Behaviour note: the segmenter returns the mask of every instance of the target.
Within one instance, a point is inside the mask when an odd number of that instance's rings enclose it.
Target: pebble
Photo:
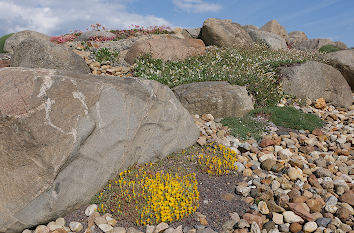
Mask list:
[[[83,229],[83,225],[79,222],[70,222],[69,226],[71,230],[71,231],[76,232],[78,232],[82,230]]]
[[[304,220],[299,216],[294,213],[295,212],[289,211],[285,211],[283,214],[283,215],[285,222],[290,223],[304,222]]]
[[[92,204],[88,206],[85,210],[85,214],[86,216],[90,216],[96,211],[97,211],[98,206],[96,204]]]
[[[318,227],[316,222],[308,222],[304,224],[303,230],[306,232],[314,232]]]

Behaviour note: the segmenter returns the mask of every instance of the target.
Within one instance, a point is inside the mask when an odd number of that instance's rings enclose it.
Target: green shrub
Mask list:
[[[116,60],[119,54],[119,53],[115,51],[111,52],[108,48],[101,48],[95,53],[96,57],[96,61],[101,62],[106,61],[110,61],[112,62]]]
[[[6,39],[10,37],[10,36],[14,34],[12,33],[5,35],[0,38],[0,53],[4,53],[6,51],[3,50]]]
[[[224,118],[221,122],[223,125],[228,126],[231,130],[231,135],[237,138],[246,139],[249,137],[252,137],[257,140],[261,138],[262,135],[265,130],[266,124],[253,118],[250,116],[246,116],[241,118],[237,117],[230,117]]]
[[[333,45],[324,45],[326,46],[322,46],[319,50],[321,52],[326,53],[335,52],[340,50],[342,50],[337,47]]]
[[[267,106],[272,106],[279,102],[283,95],[280,85],[280,80],[276,72],[277,68],[282,65],[304,62],[308,60],[313,60],[322,61],[321,54],[314,52],[309,52],[293,50],[273,50],[263,46],[255,46],[250,48],[219,48],[211,50],[204,55],[190,58],[183,61],[173,62],[164,62],[160,60],[151,58],[151,56],[144,56],[137,59],[134,69],[134,76],[155,80],[172,88],[187,83],[207,81],[226,81],[232,84],[246,86],[247,90],[255,97],[256,105],[260,107]]]
[[[269,120],[273,122],[275,125],[293,129],[301,130],[301,129],[305,130],[309,130],[311,131],[317,128],[321,128],[324,124],[322,120],[317,116],[313,114],[306,113],[293,107],[269,107],[265,108],[255,109],[248,114],[255,117],[258,114],[265,114],[269,116]]]

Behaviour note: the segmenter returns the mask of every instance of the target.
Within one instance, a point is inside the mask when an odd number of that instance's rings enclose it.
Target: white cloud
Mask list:
[[[216,12],[221,10],[222,8],[222,6],[218,4],[213,3],[209,3],[205,2],[202,0],[173,0],[173,3],[180,9],[189,12],[195,13],[212,12]]]
[[[135,0],[117,0],[110,2],[103,0],[87,0],[83,1],[63,0],[59,1],[55,0],[0,0],[0,20],[2,23],[0,30],[0,35],[7,33],[19,31],[27,29],[36,31],[51,35],[55,35],[67,32],[77,29],[85,30],[91,24],[99,23],[108,28],[114,29],[121,28],[126,28],[133,24],[143,26],[162,25],[171,26],[167,20],[151,15],[141,15],[129,12],[125,6],[127,2]]]

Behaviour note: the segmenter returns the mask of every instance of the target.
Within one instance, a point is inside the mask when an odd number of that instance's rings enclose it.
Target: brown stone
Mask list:
[[[312,215],[304,208],[303,203],[289,203],[288,205],[291,210],[297,215],[304,219],[309,220],[307,221],[312,221],[314,220]]]
[[[318,198],[310,199],[306,201],[307,206],[310,208],[311,212],[321,212],[322,207],[326,204],[325,203],[323,199],[319,197]]]
[[[315,103],[315,107],[318,109],[323,109],[327,107],[326,102],[324,98],[319,98],[317,99],[316,99]]]
[[[68,233],[66,230],[62,229],[57,229],[53,231],[50,231],[50,233]]]
[[[345,221],[349,220],[349,219],[352,215],[351,216],[351,211],[346,208],[342,207],[338,209],[336,213],[336,216],[343,221]]]
[[[321,129],[319,128],[317,128],[313,130],[312,133],[312,134],[316,136],[320,136],[324,134],[323,133]]]
[[[349,190],[343,194],[339,199],[342,203],[343,202],[347,203],[354,207],[354,192],[353,190]]]
[[[292,199],[293,203],[303,203],[307,201],[308,199],[308,197],[302,196],[297,196]]]
[[[10,67],[10,60],[0,60],[0,68],[9,67]]]
[[[199,39],[188,39],[170,38],[163,37],[159,38],[156,38],[135,42],[131,48],[128,51],[124,59],[130,64],[134,64],[135,60],[139,57],[146,54],[150,54],[154,59],[161,59],[164,61],[175,61],[184,60],[190,57],[204,54],[206,50],[203,41]]]
[[[318,180],[315,175],[311,174],[308,178],[308,181],[311,185],[316,187],[317,188],[322,188],[322,187],[318,181]]]
[[[297,233],[302,230],[302,225],[300,223],[294,222],[295,223],[291,223],[290,228],[289,226],[290,232],[295,233]]]
[[[246,213],[245,213],[242,218],[248,222],[250,224],[252,224],[252,222],[256,222],[262,230],[263,223],[265,219],[265,216],[256,214]]]

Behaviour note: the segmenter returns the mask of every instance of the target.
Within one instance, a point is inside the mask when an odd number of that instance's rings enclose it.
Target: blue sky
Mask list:
[[[38,31],[50,35],[57,35],[77,29],[85,30],[90,24],[99,23],[111,29],[126,28],[132,24],[147,26],[152,25],[165,25],[173,27],[201,27],[205,19],[212,18],[230,19],[242,25],[249,24],[261,26],[270,20],[275,19],[286,28],[288,32],[299,30],[305,32],[309,38],[326,38],[343,41],[350,47],[354,47],[354,0],[299,0],[295,1],[285,0],[217,0],[213,1],[209,0],[83,0],[79,1],[73,0],[0,0],[0,35],[27,29]]]

